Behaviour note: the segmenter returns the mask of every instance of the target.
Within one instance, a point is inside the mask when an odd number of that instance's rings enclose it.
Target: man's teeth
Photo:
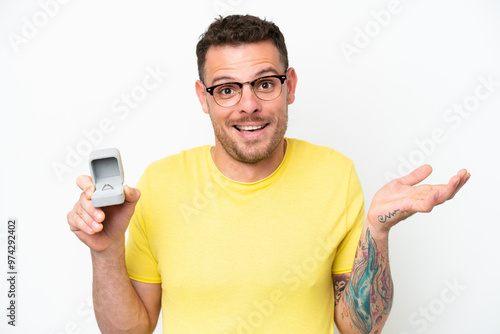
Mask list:
[[[241,131],[251,131],[260,129],[264,128],[265,125],[257,126],[238,126],[237,124],[236,128]]]

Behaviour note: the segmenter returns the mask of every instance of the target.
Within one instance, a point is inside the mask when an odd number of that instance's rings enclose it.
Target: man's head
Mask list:
[[[198,65],[199,78],[203,83],[205,78],[205,70],[206,54],[210,47],[214,47],[228,45],[236,46],[244,44],[266,41],[271,41],[278,50],[284,70],[288,69],[288,57],[287,50],[283,34],[273,22],[267,21],[251,15],[233,15],[225,17],[221,17],[213,22],[202,36],[197,45],[196,50]]]
[[[204,112],[210,115],[216,138],[216,143],[214,153],[216,157],[225,157],[227,161],[237,161],[251,164],[279,159],[279,148],[284,148],[284,136],[287,126],[288,105],[293,103],[297,78],[294,68],[288,68],[283,36],[274,24],[251,16],[232,16],[218,20],[212,24],[198,45],[198,60],[201,79],[196,82],[196,92]]]

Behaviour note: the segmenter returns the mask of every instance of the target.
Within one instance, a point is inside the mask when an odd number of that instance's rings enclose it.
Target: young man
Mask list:
[[[391,308],[393,291],[388,259],[387,239],[390,228],[416,212],[430,212],[434,206],[452,198],[471,176],[463,169],[445,185],[416,185],[431,173],[431,166],[423,166],[406,176],[389,183],[377,192],[365,217],[362,191],[352,162],[334,150],[285,137],[288,105],[294,102],[297,77],[295,70],[289,67],[283,35],[273,23],[250,16],[235,16],[218,19],[211,25],[198,44],[197,51],[200,79],[196,83],[196,92],[204,112],[210,116],[215,134],[215,145],[195,148],[155,162],[147,168],[136,189],[125,186],[125,204],[100,209],[92,207],[90,199],[94,187],[89,176],[80,176],[76,182],[83,192],[67,219],[71,229],[91,250],[94,273],[94,305],[97,319],[102,333],[152,333],[162,308],[164,333],[333,333],[333,318],[342,333],[380,333]],[[130,233],[126,244],[124,234],[129,225]]]

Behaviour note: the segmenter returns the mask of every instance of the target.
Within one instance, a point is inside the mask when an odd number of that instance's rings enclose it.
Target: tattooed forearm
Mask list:
[[[380,214],[377,218],[380,223],[386,223],[387,219],[389,219],[395,216],[396,212],[400,211],[400,209],[397,209],[392,212],[390,212],[387,214],[383,216],[381,215]]]
[[[362,333],[378,333],[382,327],[392,306],[393,292],[393,285],[389,268],[386,249],[381,250],[372,236],[368,227],[365,234],[360,242],[350,279],[345,291],[345,297],[344,302],[347,309],[354,328],[358,329]]]

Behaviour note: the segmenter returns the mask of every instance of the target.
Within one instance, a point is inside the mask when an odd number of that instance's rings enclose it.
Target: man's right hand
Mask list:
[[[123,204],[100,208],[94,208],[91,201],[91,197],[95,189],[91,177],[86,175],[82,175],[77,178],[76,182],[78,186],[82,191],[79,201],[75,205],[73,209],[68,213],[67,218],[70,228],[80,240],[88,246],[93,252],[102,252],[114,246],[123,245],[124,241],[125,232],[135,209],[136,204],[140,197],[140,190],[124,185],[125,201]]]

